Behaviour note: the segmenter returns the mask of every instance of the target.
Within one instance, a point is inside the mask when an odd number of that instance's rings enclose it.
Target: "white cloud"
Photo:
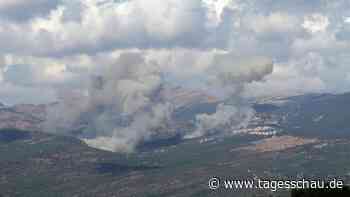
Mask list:
[[[306,16],[302,25],[309,33],[313,33],[312,34],[326,31],[327,28],[330,24],[328,17],[324,16],[321,14],[313,14]]]
[[[265,81],[253,83],[248,86],[245,93],[247,95],[260,97],[261,96],[273,96],[275,95],[286,96],[314,92],[312,93],[327,92],[341,92],[350,91],[350,82],[348,78],[350,71],[348,64],[350,63],[350,57],[346,55],[338,55],[334,57],[325,57],[318,53],[310,52],[301,57],[294,59],[284,63],[275,65],[273,73],[265,78]]]
[[[11,0],[2,0],[0,4],[0,57],[3,57],[0,63],[8,69],[0,79],[17,86],[55,86],[77,86],[79,79],[86,79],[89,75],[100,71],[103,66],[112,65],[122,52],[135,50],[144,52],[148,59],[158,62],[169,81],[195,88],[201,87],[203,80],[203,73],[218,52],[229,51],[236,56],[252,57],[261,56],[271,58],[278,65],[277,69],[267,81],[275,94],[284,93],[282,86],[290,87],[298,90],[303,88],[297,79],[311,85],[304,87],[305,91],[343,91],[347,89],[340,81],[345,79],[340,73],[350,72],[346,67],[348,59],[346,53],[350,47],[348,19],[349,4],[347,0],[333,1],[304,1],[297,4],[286,1],[277,2],[253,0],[249,1],[235,0],[135,0],[125,1],[103,0]],[[324,66],[311,77],[307,75],[308,70],[306,65],[294,63],[308,58],[312,52],[324,60]],[[23,81],[19,80],[21,73],[28,73]],[[290,70],[289,76],[277,70]],[[276,80],[284,78],[287,80]]]
[[[6,65],[3,70],[3,77],[4,81],[19,85],[30,86],[53,86],[62,85],[66,83],[70,85],[69,83],[74,79],[75,73],[68,69],[68,65],[63,62],[65,61],[58,61],[54,59],[46,58],[37,58],[29,56],[27,57],[22,57],[7,55],[5,61]]]
[[[344,22],[346,23],[350,23],[350,17],[344,17]]]
[[[298,31],[299,22],[297,18],[286,13],[280,12],[274,12],[272,13],[271,13],[267,16],[259,15],[252,17],[247,21],[249,28],[251,28],[254,32],[258,34],[265,33],[292,33]]]
[[[350,91],[350,58],[348,54],[350,43],[348,19],[350,6],[348,0],[330,1],[294,1],[250,0],[130,0],[20,0],[12,1],[2,0],[0,6],[0,100],[9,103],[37,103],[50,102],[60,98],[64,113],[59,113],[59,106],[52,120],[63,120],[62,124],[73,125],[82,113],[89,112],[96,115],[91,119],[86,140],[91,145],[110,150],[131,151],[138,144],[150,138],[165,126],[174,107],[168,97],[154,98],[162,87],[169,84],[202,91],[228,102],[219,107],[213,116],[198,116],[196,123],[198,132],[192,135],[216,132],[210,125],[214,121],[216,126],[239,126],[251,117],[252,111],[242,100],[242,96],[251,97],[286,95],[314,92],[337,92]],[[124,118],[125,114],[133,116],[130,125],[118,125],[115,118]],[[70,105],[71,100],[75,101],[76,105]],[[100,112],[101,105],[107,107]]]
[[[9,52],[20,51],[27,54],[52,55],[65,55],[73,53],[87,53],[118,48],[126,48],[130,47],[145,48],[195,47],[194,48],[206,47],[207,43],[207,37],[211,35],[213,30],[206,26],[208,21],[207,10],[200,0],[169,0],[165,1],[153,0],[148,1],[136,0],[117,3],[111,0],[101,2],[100,1],[76,1],[76,4],[68,3],[64,3],[52,10],[48,16],[35,18],[26,24],[10,24],[3,22],[2,26],[4,27],[0,33],[5,41],[10,38],[18,42],[8,42],[9,48],[3,49]]]

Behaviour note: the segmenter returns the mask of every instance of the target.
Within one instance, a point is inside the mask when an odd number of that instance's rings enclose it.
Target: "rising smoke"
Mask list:
[[[170,132],[180,132],[169,128],[173,120],[172,115],[175,109],[172,100],[161,93],[170,84],[165,84],[162,73],[166,70],[167,66],[157,64],[156,61],[146,60],[142,52],[135,53],[122,53],[114,65],[103,68],[93,76],[86,87],[74,94],[61,93],[61,101],[50,108],[45,126],[47,131],[64,134],[70,134],[74,132],[90,146],[102,149],[119,152],[132,152],[141,143],[149,140],[158,135],[164,135]],[[224,102],[217,106],[216,114],[200,114],[196,115],[195,130],[182,134],[185,139],[223,132],[222,128],[228,127],[232,129],[245,126],[253,115],[253,110],[241,100],[241,95],[245,84],[262,79],[266,75],[272,72],[273,67],[271,61],[265,58],[251,58],[247,60],[228,53],[214,56],[210,65],[201,75],[206,79],[202,86],[206,87],[206,94],[214,96]],[[187,87],[182,87],[185,91]]]
[[[242,99],[242,95],[245,85],[252,82],[261,80],[268,74],[272,73],[273,69],[273,64],[270,59],[262,57],[252,57],[245,59],[229,53],[228,54],[218,55],[214,58],[213,62],[208,69],[206,73],[207,73],[210,79],[208,85],[209,89],[213,89],[217,93],[216,95],[224,102],[218,105],[215,114],[200,114],[196,116],[196,128],[194,132],[184,136],[187,138],[192,138],[210,134],[215,134],[230,131],[244,127],[245,128],[254,114],[254,110],[246,103]]]
[[[90,84],[86,92],[82,92],[72,99],[66,99],[72,96],[63,95],[64,100],[50,110],[46,127],[48,131],[59,132],[65,134],[75,128],[82,130],[81,137],[91,146],[108,150],[124,152],[131,152],[139,142],[148,139],[155,132],[166,125],[171,116],[172,110],[171,104],[164,101],[158,95],[162,84],[159,69],[156,64],[146,62],[141,53],[126,53],[121,55],[115,64],[105,69],[97,76],[92,77]],[[79,129],[79,125],[85,126]]]

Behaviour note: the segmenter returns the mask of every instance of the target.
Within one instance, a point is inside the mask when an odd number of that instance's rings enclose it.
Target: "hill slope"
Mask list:
[[[350,169],[350,163],[348,159],[350,155],[350,141],[324,141],[306,140],[289,137],[282,137],[275,140],[263,140],[259,137],[237,136],[224,139],[203,140],[203,139],[184,141],[177,145],[129,155],[123,155],[92,149],[74,138],[54,136],[30,131],[28,136],[9,141],[5,140],[0,141],[0,195],[7,196],[45,197],[56,196],[108,197],[113,196],[124,197],[165,196],[204,196],[252,196],[257,193],[265,196],[272,192],[263,190],[259,191],[246,190],[232,191],[221,190],[213,192],[207,188],[207,182],[209,178],[214,176],[241,179],[253,178],[257,176],[262,178],[305,177],[338,177],[348,181]],[[288,196],[289,191],[279,191],[280,196]],[[280,146],[288,142],[289,146]],[[10,132],[2,130],[0,132]]]

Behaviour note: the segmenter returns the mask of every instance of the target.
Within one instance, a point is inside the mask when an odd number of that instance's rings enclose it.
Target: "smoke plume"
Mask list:
[[[140,143],[150,140],[155,136],[173,134],[179,130],[168,128],[173,122],[174,103],[171,97],[166,97],[161,92],[170,85],[164,83],[162,72],[167,72],[167,65],[159,65],[156,61],[147,59],[142,52],[122,53],[113,65],[103,67],[94,74],[86,85],[82,85],[82,89],[74,93],[61,91],[61,101],[49,108],[48,119],[45,124],[47,131],[66,135],[75,134],[89,145],[101,149],[119,152],[133,152]],[[185,138],[192,138],[210,134],[216,134],[227,130],[245,126],[253,115],[253,110],[240,99],[245,84],[262,79],[266,75],[272,72],[272,62],[265,58],[251,58],[247,60],[240,58],[229,53],[222,55],[215,55],[210,64],[200,75],[201,80],[205,78],[203,83],[205,94],[213,95],[223,101],[217,108],[215,114],[197,114],[194,130],[187,133],[180,133]]]
[[[227,132],[231,132],[242,127],[246,127],[250,120],[254,114],[254,110],[240,98],[245,85],[252,82],[261,80],[268,74],[272,73],[273,69],[273,64],[271,60],[263,57],[252,57],[245,59],[235,56],[229,53],[228,54],[218,55],[214,58],[212,65],[208,68],[207,73],[210,79],[208,85],[209,89],[214,89],[214,90],[224,103],[218,104],[215,114],[200,114],[196,116],[196,128],[194,132],[184,136],[187,138],[192,138],[210,134],[220,134]]]
[[[124,152],[131,152],[139,142],[147,139],[155,132],[166,126],[167,121],[170,119],[172,111],[172,105],[163,100],[158,95],[162,84],[159,69],[156,64],[152,63],[146,62],[141,53],[124,53],[119,58],[115,64],[104,69],[99,75],[92,78],[89,86],[86,92],[80,92],[75,97],[64,95],[62,102],[53,107],[49,113],[48,121],[46,124],[48,131],[65,134],[73,128],[81,130],[81,138],[88,144],[94,147],[115,151]],[[75,128],[79,125],[84,125],[84,128]]]

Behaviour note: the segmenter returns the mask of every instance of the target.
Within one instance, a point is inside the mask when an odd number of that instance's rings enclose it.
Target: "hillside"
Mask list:
[[[96,197],[108,197],[112,196],[125,197],[148,197],[229,196],[266,196],[273,194],[284,197],[289,196],[289,191],[272,192],[268,190],[211,191],[206,187],[209,177],[228,177],[236,179],[244,179],[258,177],[262,179],[310,178],[317,179],[330,179],[334,177],[350,183],[350,143],[347,132],[349,116],[345,106],[350,102],[350,94],[338,95],[330,95],[306,95],[294,97],[265,100],[254,104],[257,113],[247,128],[234,135],[228,135],[223,138],[219,136],[210,136],[189,140],[183,140],[178,136],[151,141],[141,145],[137,153],[125,155],[93,149],[74,137],[57,136],[29,130],[5,129],[0,130],[0,196],[39,197],[55,196]],[[187,104],[176,111],[179,121],[191,120],[198,111],[212,113],[216,103]],[[11,113],[17,113],[23,117],[28,115],[23,108],[13,108]]]
[[[280,137],[274,142],[257,137],[239,136],[224,139],[184,141],[176,145],[159,148],[136,154],[124,155],[102,151],[90,148],[78,140],[72,138],[55,136],[34,132],[29,132],[29,136],[18,133],[10,140],[4,140],[0,137],[0,153],[3,157],[0,161],[0,195],[7,196],[45,197],[50,196],[61,196],[102,197],[116,196],[120,197],[169,196],[232,196],[232,192],[237,196],[253,196],[253,192],[265,196],[272,192],[267,190],[253,191],[248,190],[236,191],[220,191],[212,192],[207,187],[208,178],[213,176],[239,178],[247,178],[258,177],[266,179],[270,178],[303,177],[337,177],[349,181],[350,165],[350,141],[322,141],[288,137]],[[279,191],[280,196],[289,196],[289,191]],[[288,143],[289,144],[276,149],[267,148],[273,146],[278,146]],[[20,131],[13,130],[10,132],[15,133]],[[0,133],[10,131],[2,130]]]
[[[350,102],[350,93],[340,95],[322,94],[320,95],[316,94],[293,97],[288,99],[288,102],[278,109],[271,113],[280,119],[281,125],[288,131],[299,135],[314,136],[329,138],[341,138],[343,137],[350,138],[350,112],[347,107]]]

